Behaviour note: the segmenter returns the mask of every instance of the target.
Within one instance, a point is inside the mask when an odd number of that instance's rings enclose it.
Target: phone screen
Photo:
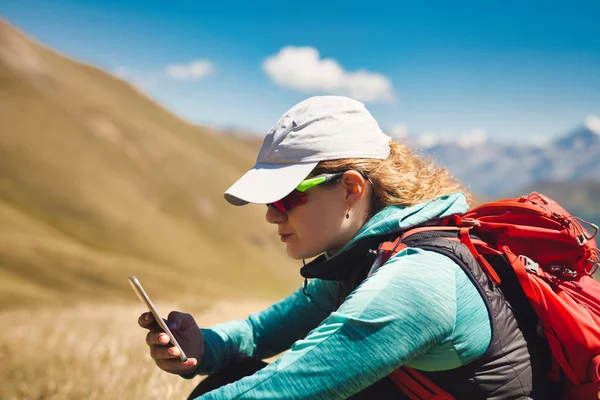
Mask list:
[[[131,285],[134,291],[137,295],[140,300],[147,306],[148,310],[152,313],[158,324],[161,328],[170,338],[170,342],[179,350],[180,354],[180,358],[183,362],[187,361],[187,357],[180,346],[172,333],[158,312],[139,281],[134,275],[128,278]]]

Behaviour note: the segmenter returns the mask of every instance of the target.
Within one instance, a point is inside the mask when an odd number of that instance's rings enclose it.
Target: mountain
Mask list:
[[[408,144],[419,152],[430,157],[445,166],[473,192],[490,196],[499,196],[518,189],[527,187],[539,182],[564,182],[600,180],[600,123],[597,117],[589,117],[585,124],[564,135],[544,145],[502,144],[487,140],[479,140],[435,141],[430,139],[408,138]]]
[[[223,191],[255,162],[256,148],[219,132],[189,124],[162,108],[128,83],[94,67],[76,62],[36,43],[0,19],[0,307],[28,304],[68,303],[103,299],[136,301],[126,281],[127,276],[136,275],[154,298],[171,297],[209,300],[240,295],[273,296],[287,293],[299,285],[298,265],[287,258],[275,232],[264,220],[264,206],[233,207],[224,202]]]

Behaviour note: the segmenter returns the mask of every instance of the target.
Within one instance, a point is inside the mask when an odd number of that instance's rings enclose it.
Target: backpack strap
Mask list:
[[[546,314],[543,310],[544,296],[542,289],[538,284],[533,284],[529,273],[523,263],[508,259],[513,267],[522,288],[536,313],[542,322],[544,327],[548,327],[551,325],[548,320]],[[560,369],[564,373],[567,378],[573,383],[577,385],[581,384],[579,379],[568,362],[563,347],[552,329],[545,329],[545,336],[552,351],[552,361],[551,376],[553,380],[558,381],[560,377]],[[505,254],[509,257],[518,258],[511,252],[506,250]],[[555,310],[556,313],[562,310]]]
[[[475,247],[473,242],[470,236],[470,231],[473,227],[464,227],[460,229],[460,238],[462,243],[466,246],[482,268],[485,272],[496,285],[500,284],[501,280],[497,273],[485,258],[479,253]]]
[[[388,375],[393,382],[397,385],[410,400],[455,400],[455,398],[416,370],[409,367],[403,367],[394,371]]]

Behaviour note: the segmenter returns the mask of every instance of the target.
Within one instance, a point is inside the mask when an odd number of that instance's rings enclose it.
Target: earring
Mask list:
[[[349,217],[349,213],[350,209],[348,209],[345,216],[346,219],[349,219],[350,215]]]

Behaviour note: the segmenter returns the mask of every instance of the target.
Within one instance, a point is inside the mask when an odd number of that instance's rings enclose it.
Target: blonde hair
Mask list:
[[[433,200],[441,196],[450,194],[459,191],[466,195],[469,204],[471,200],[471,195],[450,173],[446,168],[436,165],[431,159],[419,156],[402,144],[390,141],[390,154],[386,160],[356,158],[322,161],[317,166],[312,172],[312,176],[324,173],[329,173],[353,170],[367,176],[373,185],[375,202],[372,206],[371,215],[389,205],[411,206],[419,203]]]

